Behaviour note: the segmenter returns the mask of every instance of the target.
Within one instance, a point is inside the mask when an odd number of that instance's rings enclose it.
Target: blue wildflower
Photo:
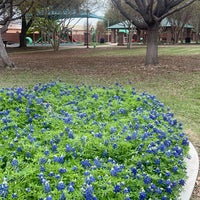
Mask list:
[[[183,186],[185,185],[185,181],[182,179],[180,179],[179,182],[180,185]]]
[[[123,191],[123,193],[128,194],[126,193],[130,193],[130,188],[125,187]]]
[[[172,189],[171,186],[167,186],[169,187],[165,187],[167,188],[165,189],[167,193],[171,194],[172,193]]]
[[[172,154],[171,150],[167,150],[169,151],[166,151],[166,156],[170,157]]]
[[[161,173],[160,167],[159,169],[158,167],[154,170],[157,174]]]
[[[162,194],[162,189],[158,187],[155,189],[155,193],[160,194]]]
[[[41,172],[38,176],[41,183],[44,178],[44,174]]]
[[[151,182],[151,176],[150,178],[147,174],[147,176],[144,176],[143,180],[145,184],[150,184]]]
[[[175,174],[178,170],[178,167],[177,166],[173,166],[172,170]]]
[[[82,167],[85,168],[92,166],[91,165],[89,161],[90,160],[85,159],[87,160],[82,160],[81,163]]]
[[[165,174],[166,177],[170,177],[171,175],[169,171],[166,171]]]
[[[40,158],[39,163],[40,164],[45,164],[47,162],[46,158]]]
[[[101,137],[103,136],[101,132],[98,133],[97,134],[96,132],[95,137],[99,138],[103,138]]]
[[[40,172],[45,172],[45,167],[44,166],[40,166]]]
[[[14,167],[18,167],[18,160],[15,158],[14,157],[11,163],[12,166]]]
[[[102,154],[102,157],[107,157],[108,153],[107,149],[106,151],[105,149]]]
[[[51,177],[55,176],[54,172],[49,172],[49,176]]]
[[[51,188],[49,182],[47,181],[45,181],[44,186],[44,192],[47,193],[51,192]]]
[[[57,146],[58,145],[54,144],[52,146],[52,151],[55,152],[57,151]]]
[[[136,177],[137,171],[137,169],[133,167],[131,167],[131,170],[130,168],[132,175],[133,173],[134,177]]]
[[[145,144],[141,143],[138,148],[138,151],[141,152],[144,146],[144,145]]]
[[[60,191],[65,189],[65,185],[63,181],[60,181],[57,186],[57,189]]]
[[[60,168],[59,171],[59,173],[63,174],[67,172],[68,171],[64,168]]]
[[[155,158],[154,161],[154,162],[156,165],[160,165],[160,159],[159,158]]]
[[[164,152],[166,149],[166,147],[162,142],[158,148],[160,151]]]
[[[188,138],[183,138],[182,143],[182,145],[187,146],[189,145],[189,141]]]
[[[17,149],[18,152],[22,152],[22,147],[19,146]]]
[[[93,187],[89,185],[87,185],[86,188],[83,189],[83,193],[84,191],[83,195],[85,198],[85,200],[97,200],[97,199],[93,194]]]
[[[130,196],[127,195],[124,200],[131,200]]]
[[[85,176],[89,176],[90,174],[90,172],[89,171],[85,171],[84,174]]]
[[[102,165],[101,161],[97,158],[95,158],[94,161],[94,165],[98,168],[100,168]]]
[[[77,166],[73,166],[72,170],[75,171],[79,170],[78,169],[78,167]]]
[[[9,186],[8,188],[8,184],[5,178],[2,184],[0,184],[0,197],[7,198],[7,197],[9,190],[8,191]]]
[[[177,186],[177,182],[175,181],[173,181],[171,185],[172,188],[175,188]]]
[[[120,108],[119,111],[120,114],[126,114],[127,113],[126,109],[122,108]]]
[[[140,192],[139,199],[141,200],[145,200],[147,196],[145,191],[141,191],[143,192]]]
[[[67,190],[70,192],[74,192],[75,188],[74,190],[74,183],[72,182],[71,181],[67,187]]]
[[[46,200],[53,200],[52,196],[50,195],[46,198],[44,199]]]
[[[137,132],[135,130],[132,134],[131,139],[133,140],[137,138]]]
[[[96,182],[96,178],[95,180],[94,176],[90,175],[85,178],[85,183],[89,185],[90,185],[94,182]]]
[[[68,133],[68,138],[74,139],[74,134],[72,130],[69,130]]]
[[[15,193],[13,193],[12,196],[13,199],[18,198],[18,195]]]
[[[60,199],[58,200],[66,200],[66,197],[64,193],[62,193]]]
[[[31,158],[31,156],[32,156],[30,152],[26,152],[26,158]]]
[[[114,184],[114,190],[112,190],[116,193],[120,192],[121,191],[121,187],[120,184],[116,184],[115,186]]]
[[[63,164],[65,161],[65,157],[63,156],[59,156],[61,157],[54,156],[54,162],[57,162]]]
[[[171,145],[171,141],[170,140],[166,140],[165,139],[164,144],[166,147],[170,147]]]
[[[70,145],[68,144],[66,144],[66,152],[71,152],[72,149]]]
[[[31,187],[30,189],[29,187],[24,190],[29,193],[30,191],[31,193]]]
[[[98,94],[94,94],[93,93],[92,98],[97,99],[98,99]]]
[[[130,141],[132,138],[129,134],[126,138],[127,141]]]
[[[117,113],[115,111],[111,111],[110,114],[110,116],[113,116]]]
[[[57,179],[60,179],[61,178],[60,174],[59,174],[55,175],[56,180]]]
[[[155,191],[157,187],[156,186],[155,184],[151,183],[150,188],[154,191]]]
[[[114,127],[111,127],[110,130],[111,135],[112,134],[116,132],[118,130]]]

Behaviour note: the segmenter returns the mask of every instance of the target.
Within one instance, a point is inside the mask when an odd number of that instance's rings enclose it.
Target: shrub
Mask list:
[[[67,85],[60,82],[53,82],[43,85],[38,83],[32,90],[21,88],[5,88],[0,90],[0,135],[1,139],[0,150],[0,198],[5,199],[67,199],[106,200],[117,199],[121,200],[136,199],[177,199],[186,176],[184,159],[187,155],[189,149],[187,136],[183,132],[182,124],[177,122],[172,112],[167,108],[154,96],[145,93],[139,94],[130,86],[123,87],[118,84],[108,88],[103,87],[77,86]]]

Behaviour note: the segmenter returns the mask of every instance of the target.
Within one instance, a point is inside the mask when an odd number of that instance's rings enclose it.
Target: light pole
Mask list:
[[[86,23],[87,29],[86,33],[87,31],[86,36],[86,47],[89,48],[89,9],[87,9],[87,22]]]
[[[109,18],[107,21],[107,28],[108,26],[107,30],[108,28],[107,32],[108,30],[107,34],[109,35],[107,35],[108,39],[107,38],[109,44],[109,38],[110,34],[109,29]]]

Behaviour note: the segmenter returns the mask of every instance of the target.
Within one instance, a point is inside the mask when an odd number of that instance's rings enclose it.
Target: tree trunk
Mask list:
[[[158,36],[159,28],[159,24],[155,24],[151,26],[150,25],[147,31],[147,45],[146,58],[145,65],[157,65],[159,63],[158,58]]]
[[[27,46],[26,41],[26,35],[27,29],[26,18],[24,14],[22,17],[22,26],[20,36],[20,48],[23,48]]]
[[[7,53],[2,39],[1,32],[0,33],[0,56],[2,60],[4,67],[14,68],[16,66],[14,64],[10,59]]]
[[[18,47],[23,48],[27,47],[26,40],[26,35],[25,35],[22,33],[20,33],[20,46]]]
[[[57,35],[56,31],[53,31],[51,42],[51,44],[55,52],[57,52],[59,49],[59,43],[60,45],[59,41],[59,37]]]
[[[133,27],[129,27],[129,32],[128,37],[127,48],[130,49],[131,49],[132,42],[133,32]]]
[[[20,36],[20,47],[25,48],[23,47],[27,47],[26,34],[31,25],[32,25],[33,21],[33,16],[30,20],[29,18],[28,24],[27,22],[26,15],[22,15],[22,26]]]

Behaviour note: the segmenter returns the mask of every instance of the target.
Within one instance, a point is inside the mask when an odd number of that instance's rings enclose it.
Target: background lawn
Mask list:
[[[72,49],[64,49],[56,53],[39,49],[28,48],[26,51],[22,51],[17,48],[13,49],[9,48],[8,50],[12,60],[17,64],[17,69],[13,70],[4,69],[0,68],[0,87],[15,87],[17,86],[30,87],[39,82],[45,83],[46,82],[60,79],[65,82],[73,84],[83,84],[97,85],[99,84],[108,86],[118,82],[122,84],[133,84],[137,91],[146,92],[157,96],[160,101],[164,102],[166,106],[169,106],[174,113],[176,118],[184,124],[185,131],[199,152],[200,152],[200,66],[200,46],[196,45],[181,45],[177,46],[159,46],[159,53],[160,65],[144,67],[145,51],[145,46],[134,46],[130,51],[124,47],[104,47],[93,49],[80,48]],[[197,199],[198,194],[194,194],[192,199]]]

